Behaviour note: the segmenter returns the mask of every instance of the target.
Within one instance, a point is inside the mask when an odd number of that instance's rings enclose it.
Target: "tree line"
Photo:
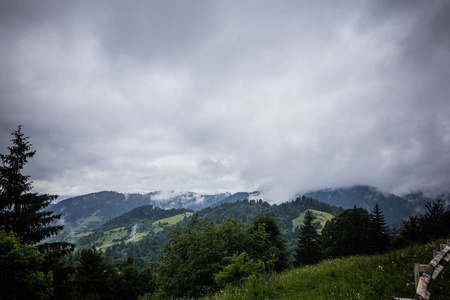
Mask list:
[[[424,243],[435,239],[450,237],[450,211],[445,211],[440,199],[425,204],[426,212],[403,221],[402,229],[398,233],[390,231],[386,225],[382,211],[376,202],[372,214],[362,208],[347,209],[331,220],[326,223],[320,235],[318,234],[316,226],[313,222],[314,218],[312,211],[307,211],[298,241],[298,246],[296,250],[294,265],[298,266],[316,263],[325,258],[332,258],[356,255],[364,255],[382,253],[387,251],[401,248],[416,243]]]

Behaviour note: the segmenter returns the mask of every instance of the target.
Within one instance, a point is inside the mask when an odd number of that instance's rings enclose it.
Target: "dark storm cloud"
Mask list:
[[[450,72],[449,5],[446,1],[232,1],[96,1],[36,1],[32,2],[4,1],[0,7],[0,42],[1,149],[6,149],[11,133],[20,123],[38,152],[28,168],[38,190],[63,194],[76,194],[105,189],[126,192],[142,192],[159,189],[210,191],[263,190],[271,200],[284,200],[296,193],[311,189],[356,184],[371,184],[387,191],[404,192],[416,189],[448,189],[450,182],[450,105],[448,100]]]
[[[450,117],[450,110],[448,94],[449,90],[448,83],[450,79],[450,21],[448,17],[450,10],[450,3],[445,1],[429,2],[415,1],[411,2],[401,1],[392,7],[390,1],[387,1],[384,11],[392,21],[398,20],[399,27],[404,30],[404,37],[398,41],[398,56],[395,66],[397,71],[395,78],[396,86],[391,97],[401,99],[403,113],[399,116],[401,121],[390,120],[393,130],[397,131],[394,135],[398,140],[396,144],[402,146],[397,151],[397,156],[393,171],[404,180],[402,184],[411,188],[427,188],[448,189],[450,181],[447,175],[450,165],[449,147]]]

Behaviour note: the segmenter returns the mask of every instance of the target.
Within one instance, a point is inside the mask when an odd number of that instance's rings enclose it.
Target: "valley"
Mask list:
[[[213,195],[205,195],[189,192],[185,193],[169,192],[153,192],[146,194],[124,194],[106,191],[68,198],[47,208],[63,215],[61,219],[65,226],[64,230],[52,240],[70,241],[80,248],[85,248],[94,245],[109,256],[123,258],[130,254],[153,261],[159,261],[159,252],[167,239],[171,227],[177,224],[184,225],[189,217],[197,212],[202,219],[214,221],[217,225],[230,216],[234,217],[245,223],[260,213],[269,213],[275,216],[279,223],[290,251],[294,249],[306,211],[311,209],[319,234],[327,221],[347,207],[362,207],[370,211],[375,203],[379,203],[388,225],[399,228],[402,220],[420,211],[419,207],[423,207],[425,197],[413,201],[391,194],[382,193],[373,187],[365,186],[356,186],[349,188],[320,190],[298,197],[289,203],[271,204],[262,200],[248,200],[248,198],[263,196],[259,193],[225,193]]]

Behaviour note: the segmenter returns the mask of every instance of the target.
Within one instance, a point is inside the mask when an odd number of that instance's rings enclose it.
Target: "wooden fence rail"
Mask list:
[[[435,281],[437,277],[444,268],[450,261],[450,238],[446,244],[441,244],[439,253],[435,250],[433,253],[434,257],[428,265],[418,264],[414,264],[414,275],[416,288],[416,292],[414,300],[429,300],[431,295],[431,291]],[[411,300],[413,299],[407,298],[390,297],[387,299],[404,300]],[[422,276],[419,278],[419,274],[423,272]]]

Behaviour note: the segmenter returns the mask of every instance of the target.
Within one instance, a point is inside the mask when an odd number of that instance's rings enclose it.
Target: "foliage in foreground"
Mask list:
[[[155,288],[153,271],[150,267],[140,268],[134,264],[133,258],[129,258],[123,267],[121,272],[112,264],[106,260],[102,253],[93,246],[91,248],[82,250],[79,263],[76,264],[73,285],[74,289],[70,296],[70,299],[106,299],[110,300],[117,299],[136,299],[141,295],[153,293]]]
[[[252,275],[274,271],[279,271],[286,267],[287,255],[281,233],[275,219],[269,215],[259,215],[249,224],[245,226],[238,220],[234,218],[228,218],[221,225],[217,226],[212,222],[200,220],[196,213],[190,220],[186,227],[177,226],[172,232],[169,241],[162,251],[162,263],[159,269],[158,289],[156,297],[163,299],[186,297],[198,297],[217,290],[228,283],[233,283],[241,281]]]
[[[220,299],[224,300],[235,299],[385,299],[389,296],[406,297],[413,297],[415,293],[413,263],[429,264],[433,256],[433,250],[439,249],[439,244],[445,241],[441,240],[422,245],[416,245],[387,253],[383,255],[365,256],[357,256],[323,261],[319,264],[291,270],[283,273],[250,278],[241,285],[229,285],[218,293],[203,299]],[[447,299],[450,292],[450,269],[448,265],[437,279],[432,290],[432,299]]]
[[[2,282],[2,299],[46,299],[53,294],[52,281],[53,281],[52,272],[45,273],[41,270],[41,266],[44,260],[44,255],[37,253],[36,248],[29,245],[23,245],[20,239],[12,232],[7,233],[2,229],[0,229],[0,282]]]

